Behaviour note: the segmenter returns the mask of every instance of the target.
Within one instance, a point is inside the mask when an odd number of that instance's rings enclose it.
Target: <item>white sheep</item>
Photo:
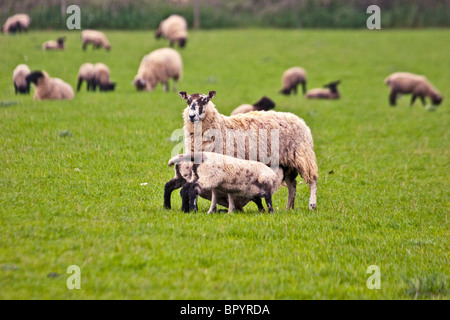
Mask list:
[[[207,152],[203,152],[198,154],[183,154],[170,159],[168,165],[170,166],[176,163],[185,162],[191,162],[193,167],[194,177],[191,182],[184,185],[182,190],[183,202],[186,203],[186,198],[189,198],[189,211],[197,209],[197,196],[203,192],[212,192],[211,205],[208,213],[216,212],[218,192],[227,194],[228,198],[228,212],[236,211],[234,202],[236,197],[245,198],[251,200],[255,198],[264,198],[269,212],[273,212],[272,199],[272,195],[280,187],[283,180],[283,170],[279,167],[274,172],[271,168],[260,162],[240,159],[216,153]]]
[[[193,171],[194,165],[192,162],[179,162],[181,163],[175,163],[174,169],[175,173],[175,177],[166,183],[164,189],[164,208],[171,209],[171,195],[174,190],[180,188],[187,183],[191,183],[195,177],[195,172]],[[216,197],[217,203],[228,208],[228,195],[217,190]],[[251,200],[246,198],[239,197],[234,200],[235,209],[239,211],[243,211],[243,207]],[[189,201],[186,201],[186,195],[182,194],[186,189],[181,190],[183,202],[182,203],[182,209],[185,213],[189,211]],[[210,190],[208,191],[200,191],[200,196],[208,200],[211,200],[212,195]],[[258,207],[259,211],[264,211],[261,200],[258,196],[252,200]]]
[[[90,63],[85,63],[81,65],[79,69],[78,76],[77,91],[79,91],[81,87],[83,81],[85,81],[87,86],[87,91],[93,90],[94,69],[94,64]]]
[[[243,104],[239,106],[231,112],[231,115],[233,115],[241,113],[245,113],[253,111],[267,111],[274,108],[275,107],[275,103],[269,98],[265,96],[252,105],[248,104]]]
[[[185,18],[179,15],[174,14],[163,20],[160,24],[158,28],[155,33],[155,37],[159,38],[162,36],[170,40],[170,46],[173,47],[174,43],[177,42],[180,48],[186,45],[188,34],[188,27]]]
[[[28,81],[27,83],[26,77],[30,74],[30,70],[28,66],[24,64],[20,64],[14,69],[13,73],[13,77],[12,77],[15,90],[15,94],[19,93],[24,94],[28,94],[29,92],[30,86]]]
[[[35,92],[33,97],[35,100],[54,99],[73,99],[74,95],[74,92],[72,88],[69,84],[58,78],[51,78],[46,71],[32,71],[26,78],[28,83],[32,82],[35,86]]]
[[[302,86],[302,91],[304,95],[306,91],[306,83],[307,81],[306,76],[306,72],[303,68],[299,67],[293,67],[288,69],[283,73],[282,78],[282,88],[279,92],[288,95],[293,91],[297,95],[297,87],[300,83]]]
[[[7,19],[5,23],[2,28],[2,30],[5,34],[19,32],[23,31],[27,31],[30,25],[31,20],[29,16],[26,14],[15,14]]]
[[[107,65],[106,65],[102,63],[96,63],[93,68],[92,78],[92,82],[91,83],[93,91],[95,91],[97,86],[99,86],[99,90],[102,91],[113,91],[115,87],[115,83],[111,82],[110,79],[110,70]]]
[[[245,159],[255,160],[266,163],[266,153],[270,153],[270,165],[275,165],[271,162],[276,162],[285,169],[285,181],[289,191],[287,209],[294,208],[296,189],[296,177],[299,173],[310,186],[309,209],[316,209],[316,196],[318,173],[311,132],[309,128],[302,119],[291,113],[268,111],[257,111],[228,117],[219,113],[210,100],[215,96],[215,91],[211,91],[206,95],[197,93],[190,95],[181,90],[180,95],[187,103],[187,107],[184,112],[184,135],[185,149],[192,152],[203,151],[212,151],[228,155],[239,156],[239,150],[244,149],[244,155]],[[249,143],[242,142],[234,144],[234,140],[229,139],[230,132],[236,139],[241,138],[248,139]],[[256,145],[250,145],[252,140]],[[231,141],[231,148],[227,146]]]
[[[169,48],[162,48],[156,50],[145,56],[142,60],[137,73],[134,79],[134,84],[139,91],[143,90],[152,91],[159,82],[163,85],[163,89],[167,92],[169,89],[169,79],[173,78],[173,89],[175,92],[177,81],[181,80],[182,76],[183,65],[181,55],[176,50]]]
[[[52,40],[47,41],[43,43],[42,48],[44,50],[64,50],[65,48],[65,37],[59,37],[56,41]]]
[[[337,88],[337,85],[341,82],[338,80],[325,85],[324,84],[324,88],[317,88],[309,90],[306,94],[306,98],[311,99],[338,99],[340,98],[340,94]]]
[[[82,44],[82,48],[84,51],[89,43],[93,44],[93,48],[98,48],[102,47],[108,51],[112,48],[111,47],[110,43],[104,33],[100,31],[94,30],[83,30],[81,34]]]
[[[426,106],[425,97],[428,97],[431,101],[433,105],[437,106],[442,102],[443,98],[439,92],[428,80],[425,76],[404,72],[397,72],[392,74],[385,79],[385,83],[390,87],[391,91],[389,98],[390,103],[391,107],[396,105],[396,99],[398,94],[412,94],[410,105],[412,106],[416,98],[420,97],[423,105]]]

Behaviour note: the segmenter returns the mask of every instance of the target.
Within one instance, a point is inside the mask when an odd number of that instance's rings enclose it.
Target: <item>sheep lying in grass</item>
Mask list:
[[[182,191],[183,203],[186,203],[189,198],[189,211],[197,210],[197,196],[203,192],[208,191],[212,192],[211,205],[208,213],[216,212],[218,192],[228,195],[228,212],[236,211],[234,202],[236,197],[251,199],[264,197],[269,212],[273,212],[272,199],[272,195],[280,186],[283,180],[283,171],[280,167],[274,172],[271,168],[260,162],[240,159],[216,153],[207,152],[203,152],[198,154],[185,154],[179,155],[171,159],[168,164],[170,166],[176,163],[184,162],[188,162],[192,163],[194,178],[191,182],[184,185]]]
[[[412,106],[416,98],[420,96],[423,106],[426,106],[425,97],[429,98],[434,106],[438,106],[442,102],[443,98],[435,87],[423,76],[405,72],[398,72],[392,74],[385,79],[385,83],[390,87],[391,91],[389,98],[390,104],[391,106],[395,106],[398,93],[399,94],[412,94],[412,96],[410,105]]]
[[[7,19],[5,23],[2,28],[2,30],[5,34],[19,32],[23,31],[27,31],[30,25],[31,20],[29,16],[26,14],[15,14]]]
[[[60,37],[56,40],[58,41],[50,40],[43,43],[42,48],[44,50],[64,50],[65,48],[65,37]]]
[[[85,30],[81,32],[82,45],[82,49],[85,50],[88,44],[91,43],[94,49],[102,47],[108,51],[112,48],[111,47],[110,43],[106,37],[104,33],[96,30]]]
[[[32,71],[26,78],[28,83],[32,82],[35,86],[35,92],[33,97],[35,100],[54,99],[73,99],[74,95],[74,92],[72,88],[69,84],[58,78],[52,78],[44,71]]]
[[[274,108],[275,107],[275,103],[269,98],[265,96],[252,105],[248,104],[244,104],[239,106],[235,109],[232,111],[231,115],[233,115],[241,113],[245,113],[253,111],[267,111]]]
[[[87,86],[87,91],[93,90],[94,67],[94,64],[90,63],[85,63],[81,65],[79,69],[78,76],[77,91],[79,91],[81,87],[83,81],[85,81]]]
[[[158,28],[155,33],[155,37],[159,38],[162,36],[166,38],[170,41],[170,45],[172,48],[176,41],[181,48],[185,46],[187,41],[188,33],[187,28],[188,30],[187,23],[185,18],[179,15],[171,15],[166,19],[161,22]]]
[[[302,91],[304,95],[306,91],[306,72],[303,68],[299,67],[292,67],[284,72],[282,76],[282,88],[279,92],[288,95],[293,91],[297,95],[297,87],[300,83],[302,86]]]
[[[13,74],[13,81],[15,90],[15,94],[19,93],[24,94],[28,94],[29,92],[30,87],[29,83],[26,79],[26,77],[30,74],[30,70],[28,66],[24,64],[20,64],[14,69]]]
[[[134,79],[134,84],[139,91],[145,90],[148,91],[153,91],[153,90],[159,82],[163,85],[163,89],[167,92],[169,89],[169,79],[173,78],[173,89],[175,92],[177,81],[181,80],[183,65],[181,55],[176,50],[169,48],[164,48],[155,50],[143,58],[139,67],[137,74]]]
[[[239,148],[244,150],[243,158],[263,162],[267,162],[266,155],[270,149],[270,157],[268,165],[275,165],[271,162],[276,162],[286,170],[285,181],[289,191],[287,209],[294,208],[294,203],[296,191],[296,177],[299,173],[305,181],[309,184],[310,190],[309,209],[316,209],[316,196],[318,173],[315,155],[313,148],[313,139],[309,128],[302,119],[291,113],[286,113],[270,111],[257,111],[228,117],[219,113],[210,100],[215,96],[215,91],[211,91],[206,95],[197,93],[190,95],[181,90],[180,95],[187,103],[187,107],[184,112],[184,133],[185,149],[192,152],[203,151],[212,151],[224,154],[237,156]],[[230,133],[235,135],[236,140],[240,138],[248,139],[249,143],[234,144],[235,139],[231,140],[235,149],[227,150],[228,138]],[[257,144],[250,147],[250,140]],[[212,131],[215,137],[207,137]]]
[[[338,99],[340,98],[340,94],[337,88],[337,87],[340,82],[339,80],[338,80],[325,85],[324,84],[324,88],[317,88],[309,90],[306,95],[306,98],[311,99]]]
[[[175,164],[174,168],[175,174],[174,178],[169,181],[165,184],[164,193],[164,208],[171,209],[171,195],[173,190],[181,188],[184,184],[192,182],[195,177],[195,173],[193,170],[193,162],[180,162]],[[228,207],[228,194],[217,191],[216,195],[216,199],[217,203],[225,207]],[[241,211],[244,209],[243,208],[250,200],[246,198],[242,198],[238,197],[240,198],[235,199],[234,205],[236,210]],[[210,201],[212,196],[211,191],[200,191],[200,196]],[[189,212],[189,201],[186,201],[186,197],[182,195],[183,200],[182,210],[185,212]],[[262,205],[261,199],[257,197],[251,200],[257,204],[259,211],[264,211],[264,207]],[[184,192],[184,189],[181,190]]]

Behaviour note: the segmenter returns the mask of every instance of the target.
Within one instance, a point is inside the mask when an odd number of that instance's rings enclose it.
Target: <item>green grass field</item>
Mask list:
[[[319,169],[318,210],[308,211],[308,188],[302,181],[297,187],[296,210],[286,211],[287,189],[282,187],[274,196],[275,214],[258,213],[255,204],[249,204],[244,213],[207,215],[209,202],[201,198],[198,213],[182,214],[178,191],[172,194],[172,210],[163,210],[163,185],[173,177],[173,170],[166,165],[177,142],[170,142],[172,132],[183,127],[182,112],[186,104],[175,92],[165,93],[160,86],[152,93],[135,91],[132,81],[143,56],[156,48],[167,46],[167,41],[154,39],[153,32],[106,32],[112,44],[112,51],[81,51],[80,32],[30,32],[26,35],[0,36],[0,211],[0,299],[450,299],[449,237],[450,81],[449,70],[450,30],[337,31],[250,29],[191,32],[186,49],[180,50],[184,63],[184,76],[177,89],[192,92],[218,91],[213,101],[220,112],[228,115],[238,104],[255,102],[264,94],[276,102],[276,110],[292,112],[303,118],[312,130]],[[25,63],[32,69],[41,69],[76,86],[78,67],[85,62],[104,62],[110,67],[112,80],[118,83],[115,93],[87,93],[84,86],[72,101],[34,101],[31,96],[15,96],[11,74],[18,63]],[[436,111],[425,110],[419,101],[409,108],[409,97],[403,97],[394,109],[388,105],[388,88],[384,83],[385,76],[395,71],[407,71],[426,75],[445,97]],[[279,94],[282,71],[297,64],[308,70],[308,88],[318,87],[333,80],[341,79],[341,99],[337,101],[310,101],[301,96],[283,96]],[[44,52],[39,48],[43,42],[66,34],[68,48],[63,52]],[[66,284],[70,264],[81,268],[81,290],[69,290]],[[366,268],[376,264],[380,269],[381,289],[368,289]]]

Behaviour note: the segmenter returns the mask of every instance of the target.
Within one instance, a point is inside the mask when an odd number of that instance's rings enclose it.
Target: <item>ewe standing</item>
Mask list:
[[[178,15],[171,15],[166,19],[161,22],[158,28],[155,33],[156,38],[164,37],[170,41],[170,46],[173,47],[174,43],[177,42],[179,47],[183,48],[186,44],[187,38],[188,37],[187,24],[186,20],[182,16]]]
[[[82,45],[82,49],[85,50],[88,44],[91,43],[94,49],[102,47],[108,51],[112,48],[111,47],[110,43],[106,37],[104,33],[96,30],[85,30],[81,32]]]
[[[302,91],[304,95],[306,91],[306,72],[303,68],[299,67],[292,67],[284,72],[282,76],[282,88],[280,92],[286,95],[290,95],[292,90],[297,95],[297,88],[300,83],[302,86]]]
[[[184,122],[185,148],[186,152],[211,151],[232,156],[239,157],[240,150],[243,149],[245,159],[259,161],[271,166],[278,165],[285,170],[285,179],[289,192],[287,208],[293,208],[296,194],[296,178],[298,174],[309,184],[310,190],[309,209],[316,209],[316,196],[318,173],[311,132],[309,128],[302,119],[291,113],[286,113],[270,111],[257,111],[228,117],[219,113],[210,100],[215,96],[215,91],[211,91],[206,95],[197,93],[190,95],[181,90],[180,95],[186,101],[188,105],[183,114]],[[243,143],[234,144],[234,141],[243,138]],[[235,135],[233,139],[229,139],[231,133]],[[252,145],[251,140],[257,145]],[[197,150],[198,146],[202,149]]]
[[[2,30],[5,34],[19,32],[23,31],[27,31],[30,25],[31,20],[29,16],[26,14],[17,14],[8,18],[2,28]]]

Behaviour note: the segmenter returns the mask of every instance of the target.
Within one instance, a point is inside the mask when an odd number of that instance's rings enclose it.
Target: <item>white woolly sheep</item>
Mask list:
[[[169,79],[173,78],[173,89],[175,92],[177,81],[181,80],[183,65],[181,55],[176,50],[169,48],[162,48],[156,50],[145,56],[142,60],[137,73],[134,79],[134,84],[139,91],[145,90],[148,91],[152,91],[159,82],[163,85],[163,89],[167,92],[169,89]]]
[[[297,95],[297,87],[300,83],[302,86],[302,91],[304,95],[306,91],[306,83],[307,81],[306,76],[306,72],[303,68],[299,67],[293,67],[288,69],[283,73],[282,78],[282,88],[279,92],[288,95],[293,91]]]
[[[253,111],[267,111],[274,108],[275,107],[275,103],[269,98],[265,96],[252,105],[248,104],[244,104],[239,106],[231,112],[231,115],[233,115],[241,113],[245,113]]]
[[[340,94],[337,88],[337,85],[341,82],[339,81],[335,81],[323,86],[325,87],[323,88],[317,88],[309,90],[306,95],[306,98],[311,99],[338,99],[340,98]]]
[[[93,71],[93,75],[91,84],[92,86],[93,91],[95,91],[97,86],[99,86],[99,90],[102,91],[113,91],[115,87],[115,83],[110,82],[110,69],[105,64],[101,63],[96,63],[94,66]]]
[[[73,99],[74,95],[74,92],[72,88],[69,84],[58,78],[52,78],[44,71],[32,71],[26,78],[28,83],[32,82],[35,86],[35,92],[33,97],[35,100],[54,99]]]
[[[171,209],[171,195],[174,190],[180,188],[187,183],[192,182],[195,176],[195,172],[193,170],[193,162],[181,162],[175,164],[174,168],[175,172],[174,178],[169,181],[165,184],[164,193],[164,208]],[[228,207],[228,195],[225,193],[221,193],[219,190],[216,195],[217,203],[225,207]],[[243,211],[243,208],[250,200],[246,198],[242,198],[238,197],[240,198],[235,199],[234,205],[236,210]],[[182,210],[185,212],[189,212],[189,201],[186,201],[186,196],[182,193],[186,190],[182,188],[181,193],[183,201],[182,204]],[[200,196],[210,201],[212,196],[211,191],[200,191]],[[251,200],[257,204],[259,211],[264,211],[262,204],[261,199],[257,197]]]
[[[177,15],[172,15],[162,21],[159,26],[155,33],[155,37],[159,38],[162,36],[166,38],[170,41],[170,45],[172,48],[176,41],[181,48],[185,46],[187,41],[188,34],[188,30],[187,23],[184,17]]]
[[[89,43],[93,44],[93,48],[98,48],[102,47],[108,51],[112,48],[111,47],[110,43],[103,32],[95,30],[83,30],[81,34],[82,44],[82,48],[84,51]]]
[[[83,81],[85,81],[87,86],[87,91],[93,90],[94,69],[94,64],[90,63],[85,63],[81,65],[79,69],[78,76],[77,91],[79,91],[81,87]]]
[[[28,94],[29,92],[30,86],[28,81],[27,83],[26,77],[30,74],[30,70],[28,66],[24,64],[20,64],[14,69],[13,74],[13,81],[15,90],[15,94],[19,93],[24,94]]]
[[[398,94],[412,94],[410,105],[412,106],[416,98],[420,97],[421,100],[424,107],[426,103],[424,97],[428,97],[431,101],[433,105],[437,106],[442,102],[443,98],[435,87],[429,82],[425,76],[423,76],[405,72],[398,72],[392,74],[385,79],[385,83],[390,87],[391,91],[389,98],[390,103],[391,107],[396,105],[396,99]]]
[[[313,148],[313,139],[309,128],[302,119],[291,113],[268,111],[257,111],[228,117],[219,113],[210,100],[215,96],[215,91],[211,91],[206,95],[197,93],[190,95],[181,90],[180,95],[187,103],[187,107],[183,113],[184,121],[185,150],[193,152],[202,151],[211,151],[257,161],[266,162],[266,155],[270,149],[270,165],[274,165],[274,161],[285,170],[285,181],[289,191],[287,209],[294,208],[296,189],[296,177],[299,173],[310,186],[309,209],[316,209],[316,196],[318,173],[315,155]],[[248,139],[249,143],[242,142],[234,144],[235,140],[229,138],[230,133],[234,135],[236,140],[240,138]],[[235,149],[227,150],[230,140]],[[251,146],[250,140],[254,142],[256,146]]]
[[[186,203],[189,198],[189,211],[197,209],[197,196],[203,192],[209,191],[212,193],[211,204],[208,214],[216,211],[218,192],[227,194],[228,198],[228,212],[235,211],[234,199],[237,197],[251,200],[257,198],[264,198],[269,212],[273,212],[272,199],[272,195],[280,187],[283,180],[283,171],[280,167],[275,171],[261,162],[240,159],[216,153],[206,152],[195,154],[192,153],[179,155],[169,160],[168,166],[182,162],[188,162],[192,163],[194,178],[191,182],[184,185],[182,191],[183,203]]]
[[[2,28],[2,30],[5,34],[19,32],[23,31],[27,31],[30,25],[31,20],[29,16],[26,14],[15,14],[7,19],[5,23]]]
[[[64,50],[65,48],[65,37],[59,37],[56,41],[52,40],[47,41],[43,43],[42,48],[44,50]]]

